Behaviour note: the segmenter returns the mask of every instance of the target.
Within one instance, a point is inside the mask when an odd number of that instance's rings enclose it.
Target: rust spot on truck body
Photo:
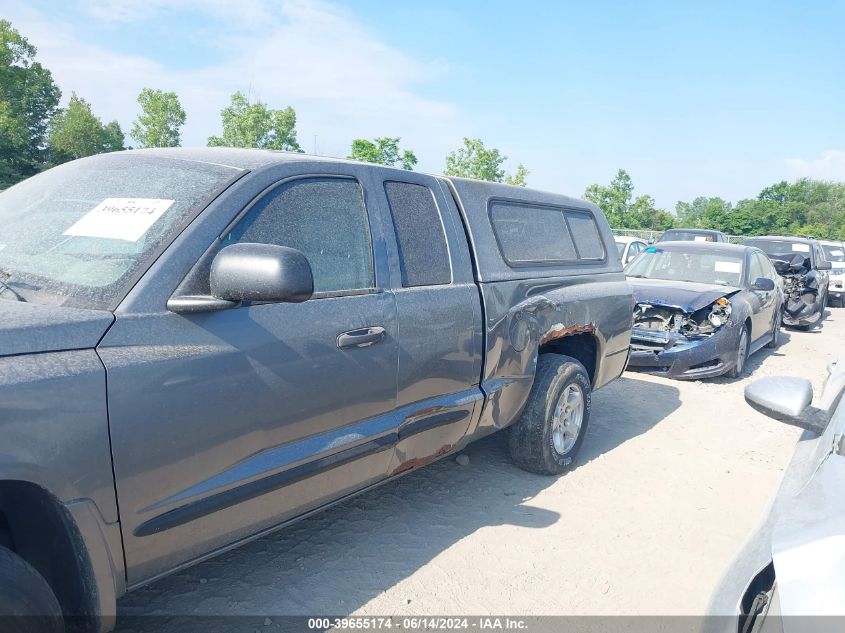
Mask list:
[[[591,323],[584,325],[578,325],[566,327],[562,324],[557,324],[551,327],[541,339],[539,344],[543,345],[551,341],[572,335],[589,333],[587,334],[593,334],[596,329],[595,324]]]
[[[393,476],[402,472],[430,464],[437,459],[451,451],[455,446],[451,444],[447,444],[438,449],[434,454],[427,456],[414,458],[401,463],[391,472],[389,476]]]

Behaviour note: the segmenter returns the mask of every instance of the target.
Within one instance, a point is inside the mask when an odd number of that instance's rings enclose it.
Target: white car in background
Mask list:
[[[831,262],[830,279],[828,299],[828,305],[832,306],[845,307],[845,243],[836,241],[819,240],[827,260]]]
[[[621,261],[624,266],[631,262],[638,255],[646,249],[648,245],[645,241],[639,238],[628,236],[614,236],[615,241]]]

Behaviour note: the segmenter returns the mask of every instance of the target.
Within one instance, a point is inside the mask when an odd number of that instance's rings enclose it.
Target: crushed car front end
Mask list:
[[[776,267],[784,282],[784,301],[783,321],[784,325],[795,327],[805,327],[813,325],[820,320],[824,309],[824,297],[820,290],[819,276],[815,271],[806,269],[802,266],[787,266],[775,261]]]
[[[742,329],[742,322],[737,320],[729,296],[721,296],[706,306],[697,309],[686,306],[658,304],[653,301],[638,301],[635,307],[628,369],[678,379],[699,379],[719,376],[727,372],[736,364],[739,341]]]

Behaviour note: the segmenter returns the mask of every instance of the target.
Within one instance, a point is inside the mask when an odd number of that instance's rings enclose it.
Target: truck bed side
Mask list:
[[[590,375],[595,390],[621,375],[626,363],[630,339],[632,290],[625,280],[610,229],[601,211],[592,204],[563,196],[504,185],[460,179],[443,179],[443,185],[451,191],[460,211],[472,252],[475,278],[480,290],[484,321],[484,356],[481,385],[486,395],[486,403],[477,428],[470,433],[476,437],[509,425],[520,415],[532,386],[539,354],[551,352],[567,354],[581,360]],[[600,260],[509,265],[502,253],[490,217],[490,204],[496,201],[543,205],[552,208],[593,215],[604,253]]]

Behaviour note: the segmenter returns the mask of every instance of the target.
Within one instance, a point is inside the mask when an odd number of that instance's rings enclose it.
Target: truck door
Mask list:
[[[400,413],[396,452],[389,471],[393,474],[424,464],[449,451],[461,440],[480,409],[482,394],[479,387],[481,369],[482,333],[480,297],[474,281],[467,242],[454,202],[441,189],[437,180],[428,176],[383,171],[381,190],[385,223],[393,229],[385,231],[391,260],[391,285],[396,299],[399,340],[397,407]]]
[[[350,173],[288,178],[276,183],[246,206],[246,213],[226,229],[241,207],[232,210],[216,243],[199,246],[212,249],[244,241],[295,247],[306,255],[314,272],[315,296],[302,303],[260,303],[214,312],[181,315],[163,310],[146,313],[120,313],[98,350],[107,371],[111,438],[129,584],[135,584],[386,477],[396,438],[396,315],[393,295],[381,286],[388,284],[385,256],[374,259],[373,244],[383,242],[380,232],[371,229],[362,183],[353,175],[367,173],[350,166]],[[192,270],[201,272],[203,257]]]

